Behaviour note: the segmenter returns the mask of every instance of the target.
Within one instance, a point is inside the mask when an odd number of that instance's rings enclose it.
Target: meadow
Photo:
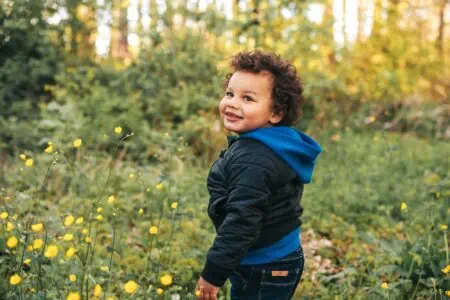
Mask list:
[[[194,158],[183,136],[173,136],[169,131],[160,135],[166,147],[153,154],[154,162],[143,167],[127,159],[123,145],[136,136],[117,126],[99,137],[111,141],[112,154],[88,153],[89,146],[82,136],[70,140],[49,142],[43,151],[24,149],[8,166],[7,185],[1,189],[1,277],[10,279],[0,282],[0,291],[8,299],[161,299],[195,299],[195,284],[204,262],[206,252],[215,236],[206,212],[208,198],[205,181],[209,167]],[[449,142],[425,139],[412,135],[370,130],[358,132],[348,128],[339,128],[339,122],[334,122],[335,127],[316,134],[309,131],[325,149],[318,160],[312,183],[306,186],[302,201],[304,208],[301,240],[306,253],[305,272],[294,299],[443,299],[449,295],[449,275],[448,222],[450,213]],[[219,299],[229,299],[229,282],[220,292]]]

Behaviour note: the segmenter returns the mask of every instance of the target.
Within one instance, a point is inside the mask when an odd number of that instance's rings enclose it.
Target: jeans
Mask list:
[[[231,300],[286,300],[292,298],[301,278],[304,267],[304,257],[301,245],[297,250],[286,256],[275,261],[259,265],[241,265],[235,269],[230,277],[231,285]]]

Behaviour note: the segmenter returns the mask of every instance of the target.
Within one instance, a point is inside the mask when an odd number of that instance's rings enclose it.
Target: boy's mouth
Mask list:
[[[232,113],[226,112],[225,114],[228,118],[233,119],[240,119],[243,118],[239,116]]]

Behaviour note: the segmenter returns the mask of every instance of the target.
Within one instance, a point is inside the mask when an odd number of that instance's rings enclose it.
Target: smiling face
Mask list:
[[[272,87],[272,77],[270,73],[266,71],[255,73],[244,71],[236,71],[229,80],[225,95],[221,101],[219,107],[221,117],[225,128],[233,132],[240,134],[258,128],[269,127],[281,121],[283,115],[276,115],[273,110]]]

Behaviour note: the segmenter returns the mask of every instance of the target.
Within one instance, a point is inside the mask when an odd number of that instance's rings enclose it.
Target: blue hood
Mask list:
[[[321,147],[314,139],[302,132],[294,128],[287,126],[275,126],[273,127],[259,128],[239,135],[239,138],[253,138],[263,143],[269,147],[283,159],[298,175],[300,183],[307,183],[311,182],[315,160],[322,151]]]

